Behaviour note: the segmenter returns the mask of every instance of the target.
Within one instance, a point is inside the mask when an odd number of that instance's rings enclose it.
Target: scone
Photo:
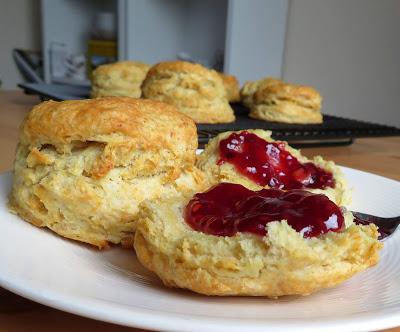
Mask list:
[[[252,192],[240,185],[224,183],[217,186],[204,193],[196,194],[191,200],[183,198],[169,199],[159,202],[146,202],[140,214],[134,245],[138,258],[143,265],[158,275],[165,285],[172,287],[185,288],[205,295],[266,296],[274,298],[285,295],[307,295],[324,288],[335,286],[359,272],[377,263],[382,245],[377,239],[378,234],[376,226],[372,224],[366,226],[354,225],[350,212],[343,212],[323,195],[318,195],[303,191],[283,192],[275,189],[273,193]],[[275,209],[283,206],[287,208],[285,219],[274,219],[273,214],[278,218],[282,216]],[[305,224],[298,227],[298,213],[302,214]]]
[[[126,96],[128,97],[139,98],[141,94],[141,85],[148,71],[151,66],[138,61],[122,61],[120,62],[98,66],[92,73],[92,84],[91,97],[94,98],[110,96]]]
[[[142,97],[166,102],[176,106],[179,111],[189,116],[197,123],[222,123],[231,122],[235,120],[233,111],[229,104],[222,79],[216,71],[207,69],[199,64],[195,64],[181,61],[173,62],[162,62],[152,67],[149,71],[142,85]]]
[[[340,206],[347,206],[351,201],[351,194],[341,170],[331,161],[326,161],[320,156],[316,156],[310,161],[297,150],[290,147],[286,142],[276,141],[271,138],[271,132],[262,130],[246,130],[248,131],[228,132],[222,133],[210,140],[205,149],[198,157],[197,166],[204,171],[210,183],[231,182],[241,184],[256,191],[262,188],[277,188],[286,190],[293,189],[304,189],[316,193],[323,193]]]
[[[227,98],[230,103],[235,103],[240,101],[240,96],[239,83],[236,77],[232,75],[222,74],[224,73],[219,73],[220,77],[222,78],[223,82],[226,92]]]
[[[320,110],[321,108],[322,98],[318,91],[309,86],[303,86],[285,83],[267,85],[262,85],[258,88],[253,97],[253,103],[250,109],[249,116],[253,118],[267,121],[288,123],[301,124],[316,124],[324,122]]]
[[[253,98],[256,91],[262,86],[269,86],[282,83],[283,82],[279,79],[267,77],[267,78],[262,79],[254,81],[246,81],[241,90],[240,91],[240,96],[242,104],[249,108],[251,108],[253,104]]]
[[[47,227],[62,236],[91,244],[100,248],[107,247],[108,243],[121,243],[125,246],[132,246],[133,236],[136,226],[136,219],[140,203],[146,199],[155,200],[164,197],[174,196],[194,188],[200,188],[203,181],[202,173],[194,167],[195,153],[197,145],[196,126],[190,118],[176,111],[175,107],[160,102],[122,97],[105,98],[60,102],[50,101],[39,104],[28,114],[21,127],[18,147],[16,153],[13,184],[9,205],[12,210],[30,223],[40,227]]]

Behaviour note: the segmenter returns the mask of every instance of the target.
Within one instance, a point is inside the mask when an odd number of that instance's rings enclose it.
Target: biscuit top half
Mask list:
[[[31,148],[39,148],[44,145],[51,144],[60,152],[67,153],[73,149],[77,142],[97,142],[116,147],[123,147],[131,151],[137,150],[150,151],[168,150],[177,162],[193,163],[197,146],[197,136],[195,123],[188,117],[178,112],[174,106],[156,101],[130,98],[126,97],[106,97],[108,98],[62,101],[63,102],[48,101],[35,106],[25,119],[21,127],[20,138],[20,143]]]

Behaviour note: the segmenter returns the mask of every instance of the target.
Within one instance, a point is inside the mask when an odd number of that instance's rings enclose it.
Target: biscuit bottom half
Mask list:
[[[134,244],[138,258],[142,264],[159,276],[166,286],[189,289],[195,292],[207,295],[264,296],[274,298],[285,295],[308,295],[321,289],[335,286],[354,275],[377,263],[382,245],[377,239],[378,233],[375,225],[362,226],[353,224],[351,215],[348,211],[345,215],[347,228],[340,233],[330,232],[322,236],[311,238],[304,238],[284,221],[270,222],[267,227],[267,235],[263,237],[246,233],[239,233],[231,237],[214,236],[193,230],[186,223],[183,217],[183,212],[187,199],[166,199],[161,203],[147,202],[140,213]]]
[[[48,228],[61,236],[93,245],[100,249],[107,248],[110,243],[121,244],[125,247],[132,247],[137,214],[140,209],[140,204],[145,200],[157,200],[163,197],[175,196],[197,188],[203,181],[201,172],[192,167],[177,171],[171,167],[166,167],[160,171],[156,171],[146,166],[152,161],[146,153],[140,151],[128,154],[132,160],[131,165],[113,168],[104,176],[98,178],[90,175],[90,171],[95,166],[102,149],[101,144],[93,143],[84,148],[64,154],[58,153],[52,146],[44,148],[40,151],[34,150],[29,153],[27,147],[20,145],[17,152],[14,174],[14,181],[9,203],[10,210],[35,226]],[[165,151],[160,151],[156,160],[161,164],[170,155]],[[37,164],[34,152],[47,163]]]

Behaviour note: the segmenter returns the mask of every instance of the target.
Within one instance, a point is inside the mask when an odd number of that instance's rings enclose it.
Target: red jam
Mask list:
[[[219,165],[225,162],[233,164],[238,172],[249,178],[256,183],[262,186],[268,186],[272,188],[286,189],[317,188],[323,189],[327,187],[334,187],[335,183],[332,174],[322,169],[311,162],[305,163],[301,163],[285,149],[285,144],[281,142],[268,142],[254,134],[244,131],[239,133],[232,133],[227,139],[221,140],[219,147],[220,153],[220,158],[217,163]]]
[[[302,190],[283,191],[278,189],[263,189],[259,191],[252,191],[238,184],[222,183],[213,187],[206,192],[195,194],[186,207],[185,212],[185,220],[193,229],[207,234],[219,236],[233,236],[239,232],[247,232],[263,236],[266,234],[266,224],[273,221],[287,220],[289,225],[305,237],[314,237],[332,231],[337,232],[344,229],[344,218],[339,207],[329,200],[327,196],[320,194],[315,194]]]

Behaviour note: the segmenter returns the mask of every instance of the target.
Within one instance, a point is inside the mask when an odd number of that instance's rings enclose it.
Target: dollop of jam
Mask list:
[[[225,162],[233,164],[238,172],[249,178],[259,185],[263,186],[267,185],[272,188],[287,189],[316,188],[323,189],[327,187],[334,187],[335,183],[332,174],[310,162],[302,163],[287,151],[283,142],[268,142],[254,134],[244,131],[238,133],[233,133],[227,138],[220,141],[219,147],[220,157],[216,164],[220,165]]]
[[[331,231],[337,232],[344,229],[344,217],[339,207],[322,194],[315,194],[299,189],[284,191],[277,189],[263,189],[259,191],[252,191],[239,184],[221,183],[202,193],[195,194],[186,207],[184,214],[186,222],[195,230],[211,235],[222,236],[233,236],[239,232],[247,232],[262,236],[266,235],[266,226],[268,222],[286,220],[290,226],[307,238],[321,235]]]

